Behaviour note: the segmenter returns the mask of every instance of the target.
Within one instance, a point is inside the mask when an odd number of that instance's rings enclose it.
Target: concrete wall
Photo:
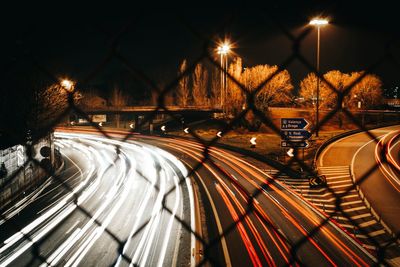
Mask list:
[[[40,185],[49,175],[39,166],[32,161],[25,163],[29,159],[26,155],[26,146],[18,145],[0,151],[0,164],[4,161],[7,171],[7,176],[0,178],[0,208],[1,208],[10,203],[26,191],[28,191]],[[33,147],[33,158],[39,161],[43,158],[40,154],[40,147],[47,146],[53,147],[50,137],[39,140]],[[53,160],[55,157],[56,167],[60,165],[60,157],[58,156],[53,156]],[[54,154],[58,155],[58,153]]]

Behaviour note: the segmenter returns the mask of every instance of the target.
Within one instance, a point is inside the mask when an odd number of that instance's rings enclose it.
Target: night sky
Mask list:
[[[366,1],[358,3],[353,1],[350,5],[344,1],[321,1],[277,1],[273,4],[265,3],[261,6],[257,2],[235,3],[187,2],[186,6],[172,7],[163,7],[156,4],[143,7],[119,4],[110,1],[107,5],[98,3],[94,4],[76,5],[72,3],[54,1],[51,5],[34,3],[28,4],[16,3],[2,8],[1,25],[2,25],[1,64],[4,79],[12,81],[11,77],[30,72],[31,68],[44,70],[57,77],[69,77],[82,83],[82,87],[96,87],[106,92],[115,84],[141,97],[148,86],[133,76],[120,61],[114,58],[101,69],[100,64],[113,51],[117,51],[130,65],[144,74],[158,84],[167,84],[175,78],[179,62],[186,57],[190,64],[203,53],[205,40],[229,37],[235,44],[234,52],[243,59],[244,66],[249,67],[259,64],[282,64],[292,52],[292,41],[284,34],[284,30],[295,36],[306,30],[309,19],[316,15],[330,16],[331,24],[321,30],[321,72],[337,69],[344,72],[365,70],[382,59],[388,50],[391,58],[386,59],[370,70],[382,78],[385,88],[391,88],[399,85],[400,61],[400,47],[399,34],[397,23],[398,9],[384,1]],[[315,64],[316,52],[316,30],[314,29],[300,42],[300,54],[312,64]],[[309,71],[303,64],[296,60],[286,66],[292,76],[294,86],[298,88],[299,82]]]

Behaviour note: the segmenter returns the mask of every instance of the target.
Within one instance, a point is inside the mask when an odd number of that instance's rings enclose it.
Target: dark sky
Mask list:
[[[364,70],[372,67],[371,72],[378,74],[384,82],[384,88],[390,88],[399,84],[400,64],[400,52],[399,32],[397,24],[398,9],[388,2],[382,1],[366,1],[362,2],[328,1],[277,1],[273,4],[266,2],[261,6],[256,2],[237,3],[186,2],[186,6],[173,6],[163,7],[151,1],[144,7],[119,4],[110,1],[105,5],[97,3],[93,4],[77,5],[67,2],[62,3],[55,1],[50,5],[33,3],[27,4],[17,3],[4,7],[1,18],[2,32],[1,66],[6,79],[13,75],[20,75],[20,68],[27,72],[33,67],[47,70],[53,75],[59,77],[65,76],[71,77],[79,82],[86,81],[90,84],[102,87],[112,86],[112,82],[137,86],[136,90],[142,90],[147,87],[137,81],[120,61],[114,58],[101,68],[101,63],[113,51],[117,51],[131,67],[138,70],[157,83],[168,83],[174,79],[179,62],[186,57],[192,62],[203,54],[206,39],[228,36],[235,44],[234,52],[242,58],[245,66],[249,67],[259,64],[280,65],[291,55],[293,42],[283,31],[286,31],[295,37],[308,28],[307,23],[314,15],[325,15],[330,17],[332,23],[321,30],[321,72],[337,69],[346,72]],[[316,48],[316,31],[314,28],[300,43],[300,53],[310,64],[315,64]],[[294,60],[287,67],[292,76],[295,88],[309,70],[298,60]],[[382,60],[389,50],[390,58]]]

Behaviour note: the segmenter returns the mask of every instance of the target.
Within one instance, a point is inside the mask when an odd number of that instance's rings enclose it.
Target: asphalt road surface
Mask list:
[[[221,149],[211,148],[207,150],[198,143],[169,138],[134,136],[125,141],[118,141],[122,135],[116,132],[109,134],[115,137],[111,139],[92,132],[83,133],[59,131],[57,143],[66,159],[65,171],[37,194],[34,198],[17,213],[12,210],[6,212],[1,227],[0,266],[48,265],[85,266],[135,265],[144,266],[186,266],[205,263],[217,266],[281,266],[285,265],[330,266],[371,266],[376,259],[338,225],[331,221],[292,190],[271,177],[241,156]]]
[[[191,265],[191,240],[190,233],[184,230],[178,219],[191,226],[191,215],[190,206],[194,204],[189,183],[179,183],[186,175],[184,166],[169,154],[156,148],[138,144],[127,144],[91,135],[75,135],[71,133],[57,133],[57,144],[63,154],[66,162],[64,172],[37,190],[35,197],[30,197],[24,208],[15,213],[16,206],[4,213],[1,227],[0,266],[130,266],[128,265],[151,266]],[[121,145],[120,149],[116,150],[117,145]]]
[[[342,202],[351,201],[355,204],[346,206],[348,218],[354,218],[354,222],[360,226],[359,229],[364,231],[359,237],[376,241],[374,245],[376,249],[385,248],[392,251],[387,258],[393,258],[400,264],[400,248],[392,239],[392,233],[400,233],[400,205],[400,183],[396,166],[398,166],[399,144],[396,137],[400,128],[399,125],[371,130],[368,134],[364,132],[352,135],[341,139],[328,146],[322,153],[318,161],[318,165],[321,173],[326,174],[331,182],[331,188],[341,187],[339,192],[349,196],[354,195],[353,199],[348,198]],[[369,208],[361,198],[357,198],[358,193],[354,184],[358,185],[362,193],[375,211],[370,217],[371,213]],[[376,218],[381,218],[387,226],[386,227]],[[391,157],[393,163],[389,163],[386,159]],[[389,247],[388,242],[393,244]]]

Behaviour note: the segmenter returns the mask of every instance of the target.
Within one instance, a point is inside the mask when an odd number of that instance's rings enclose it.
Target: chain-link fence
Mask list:
[[[145,35],[141,32],[143,25],[149,22],[143,15],[137,14],[116,31],[110,32],[107,27],[91,32],[93,39],[105,36],[108,42],[101,57],[94,59],[88,73],[71,84],[63,84],[58,72],[53,70],[54,62],[43,63],[29,46],[32,36],[14,46],[18,58],[2,70],[8,89],[28,72],[36,76],[32,81],[24,81],[24,92],[33,91],[28,111],[33,113],[34,123],[26,123],[28,116],[10,114],[5,122],[23,132],[14,134],[3,130],[4,146],[26,136],[26,129],[33,129],[33,140],[24,143],[28,159],[12,176],[16,177],[33,165],[42,168],[53,177],[53,182],[62,186],[68,191],[75,192],[73,187],[67,186],[53,167],[42,163],[33,157],[32,149],[40,139],[59,126],[71,125],[71,115],[81,119],[105,138],[126,141],[137,137],[138,130],[146,128],[157,136],[171,137],[163,134],[161,124],[167,116],[170,125],[179,125],[180,131],[185,129],[190,140],[202,144],[202,157],[196,165],[191,167],[187,176],[191,178],[195,188],[202,187],[198,174],[205,164],[211,164],[222,172],[223,168],[214,162],[215,155],[211,152],[214,147],[229,147],[221,143],[221,137],[217,135],[206,138],[192,127],[189,115],[182,117],[182,112],[199,110],[222,114],[218,130],[225,136],[240,131],[245,127],[254,126],[254,121],[265,128],[269,134],[285,141],[284,159],[265,156],[252,151],[238,150],[250,157],[256,158],[258,163],[270,177],[250,192],[227,172],[222,175],[240,188],[248,204],[243,212],[215,239],[207,239],[197,230],[193,231],[190,224],[178,216],[173,217],[187,232],[192,232],[203,249],[195,263],[199,265],[225,265],[213,258],[211,250],[225,238],[248,223],[249,216],[261,217],[268,227],[276,227],[274,223],[266,221],[264,214],[269,210],[255,208],[257,200],[275,180],[290,189],[294,195],[311,203],[315,209],[324,212],[326,218],[313,229],[307,231],[307,235],[297,243],[290,244],[287,265],[306,264],[297,254],[303,245],[324,231],[324,226],[333,221],[357,239],[377,260],[376,265],[391,265],[400,255],[400,249],[398,243],[399,233],[385,222],[385,216],[374,209],[361,187],[383,164],[396,170],[396,161],[387,160],[390,148],[382,144],[372,128],[382,126],[381,122],[398,123],[397,111],[364,110],[358,106],[351,106],[349,100],[353,98],[352,90],[366,78],[388,64],[399,72],[398,52],[393,47],[399,44],[398,35],[392,35],[390,41],[385,42],[387,49],[361,72],[349,82],[339,84],[327,78],[312,61],[306,57],[303,51],[305,41],[316,33],[313,27],[303,27],[294,34],[273,11],[266,9],[258,10],[237,10],[228,16],[224,15],[220,23],[213,24],[211,34],[205,36],[201,26],[183,16],[177,16],[175,11],[162,19],[174,19],[187,35],[196,40],[197,48],[183,68],[178,69],[161,83],[147,72],[145,67],[136,64],[135,56],[144,52],[136,51],[125,52],[124,47],[131,45],[131,41],[143,42]],[[376,155],[381,159],[360,176],[356,178],[351,166],[322,166],[310,156],[305,161],[303,148],[298,146],[299,142],[284,139],[279,120],[269,108],[261,105],[260,97],[269,98],[264,92],[265,88],[290,67],[299,63],[308,73],[317,73],[316,83],[321,87],[321,99],[312,100],[316,93],[309,96],[312,102],[307,111],[307,119],[313,122],[310,128],[313,152],[324,140],[313,137],[322,133],[325,127],[340,127],[350,123],[354,132],[364,132],[367,137],[364,143],[373,142],[380,148]],[[254,11],[259,17],[255,24],[270,27],[289,43],[288,53],[275,68],[263,77],[248,76],[257,83],[251,85],[231,69],[226,57],[216,51],[219,36],[235,23],[235,19],[242,14],[248,14]],[[150,106],[145,102],[147,110],[140,113],[135,121],[123,117],[144,105],[137,104],[129,110],[126,103],[115,102],[112,107],[104,107],[104,103],[95,108],[82,105],[80,101],[95,87],[96,79],[108,75],[105,69],[121,65],[130,77],[148,91],[129,97],[153,99],[156,105]],[[193,99],[202,95],[191,98],[195,91],[186,80],[197,71],[198,63],[202,63],[210,70],[214,71],[216,83],[212,89],[212,80],[205,85],[207,94],[202,107],[180,102],[182,98]],[[14,232],[19,232],[25,240],[35,243],[30,251],[34,259],[28,265],[38,260],[50,264],[42,252],[37,237],[24,230],[23,220],[13,224]],[[94,115],[106,113],[114,115],[118,128],[132,126],[130,130],[126,130],[123,138],[116,138],[105,128],[94,120]],[[112,241],[118,244],[118,253],[128,262],[132,261],[129,255],[125,255],[122,249],[129,240],[122,239],[111,229],[106,228],[104,234],[109,236]],[[5,101],[12,102],[24,93],[7,92],[8,99],[4,99],[2,112],[8,115],[10,106]],[[94,215],[93,211],[85,208],[78,203],[78,196],[74,196],[76,205],[83,215],[91,219]],[[314,190],[311,183],[322,175],[328,183]],[[304,107],[292,99],[283,106],[292,111]],[[262,28],[247,24],[246,31],[262,34]],[[329,108],[321,105],[329,97],[335,100]],[[163,206],[163,212],[173,215],[172,210],[167,206]],[[119,83],[121,77],[117,75],[110,78],[112,82]],[[352,185],[340,180],[334,180],[339,176],[350,180]],[[2,184],[2,189],[13,182],[12,177]],[[140,226],[135,234],[139,234],[146,229],[145,224]],[[53,93],[40,91],[43,87],[52,88]],[[320,156],[326,144],[315,153]],[[181,177],[180,185],[187,183],[185,177]],[[95,225],[102,227],[101,222],[94,218]],[[153,45],[155,50],[162,47],[162,43]],[[353,213],[353,211],[366,209],[365,213]],[[285,155],[289,148],[293,148],[289,157]],[[187,92],[179,91],[185,83]],[[121,146],[116,144],[116,152],[120,153]],[[320,118],[315,119],[315,112],[319,112]],[[173,190],[163,196],[166,200]],[[3,215],[2,222],[9,219]],[[196,194],[205,193],[198,189]],[[77,45],[84,46],[84,40]],[[235,88],[236,97],[232,93]],[[280,233],[281,229],[273,229]]]

